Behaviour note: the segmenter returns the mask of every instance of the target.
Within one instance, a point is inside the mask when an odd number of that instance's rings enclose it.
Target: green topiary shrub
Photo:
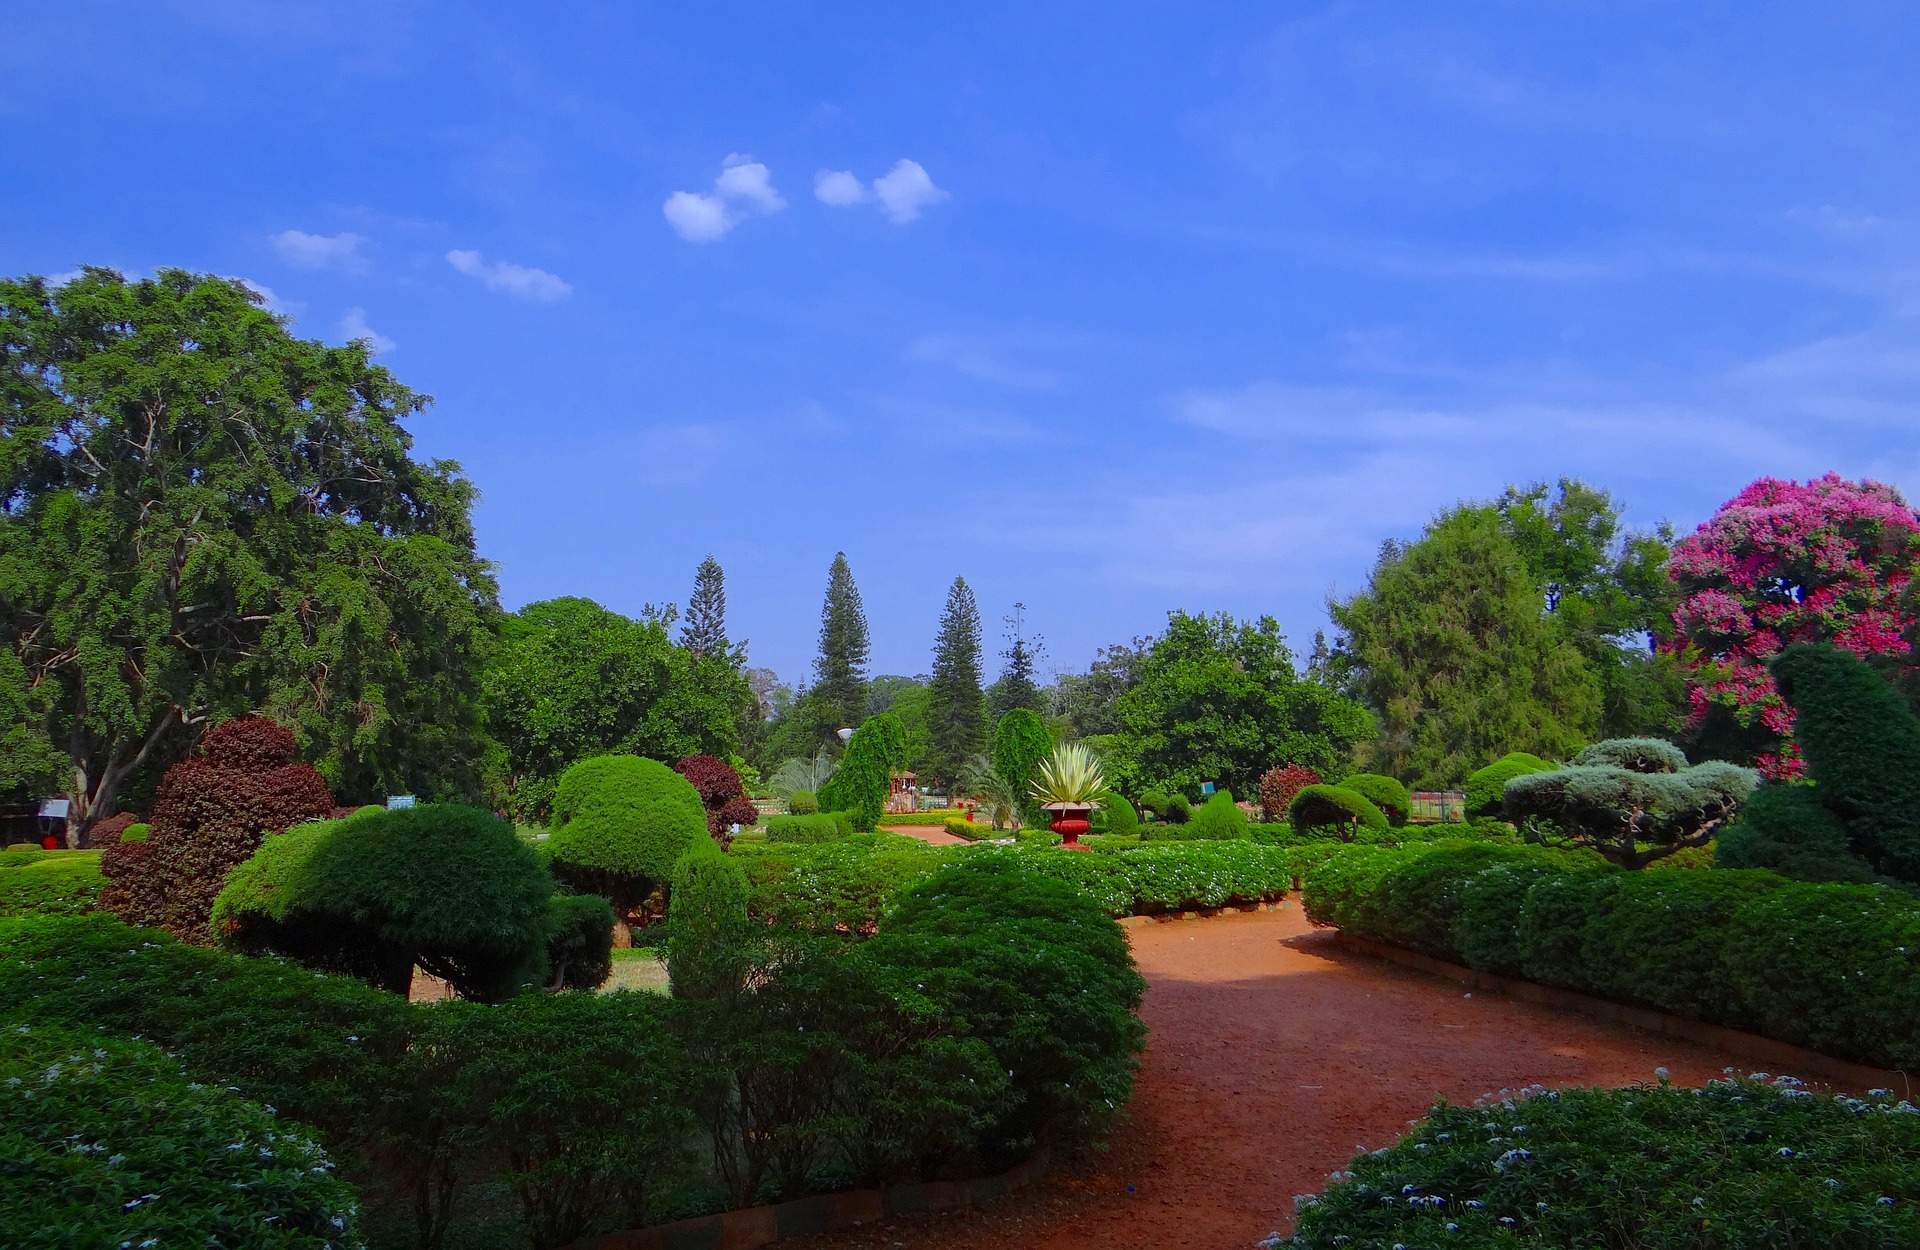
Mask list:
[[[1512,752],[1491,764],[1470,774],[1464,786],[1466,813],[1469,820],[1479,817],[1502,817],[1506,783],[1518,776],[1551,770],[1553,765],[1528,752]]]
[[[122,833],[119,840],[123,842],[146,842],[151,834],[151,824],[144,822],[136,822],[125,829]]]
[[[1169,805],[1169,797],[1164,791],[1157,789],[1149,789],[1141,794],[1138,801],[1138,807],[1158,819],[1164,819]]]
[[[556,874],[578,891],[602,894],[611,901],[616,917],[616,946],[630,945],[630,927],[651,892],[668,885],[674,862],[707,828],[705,808],[691,783],[660,762],[633,756],[608,755],[578,762],[563,774],[555,790],[549,836],[545,844]]]
[[[1196,841],[1250,838],[1249,822],[1235,803],[1230,792],[1222,790],[1217,792],[1193,812],[1187,822],[1146,828],[1144,835],[1149,841]]]
[[[1361,794],[1339,787],[1321,784],[1304,787],[1295,797],[1289,813],[1289,822],[1296,831],[1324,831],[1343,840],[1352,840],[1359,829],[1385,830],[1391,827],[1385,815]]]
[[[848,813],[858,831],[871,831],[877,825],[889,796],[893,771],[906,767],[907,757],[904,729],[892,713],[881,713],[864,720],[853,735],[836,771],[818,791],[818,804],[822,809]]]
[[[675,865],[669,915],[668,970],[674,996],[685,998],[724,998],[739,992],[750,959],[749,882],[740,865],[725,855],[709,837],[697,840]]]
[[[1481,1248],[1818,1246],[1872,1248],[1920,1245],[1920,1118],[1889,1096],[1869,1101],[1811,1094],[1789,1077],[1773,1082],[1716,1079],[1700,1090],[1661,1083],[1621,1089],[1528,1089],[1510,1097],[1480,1099],[1470,1106],[1438,1105],[1396,1145],[1358,1155],[1321,1196],[1300,1204],[1293,1236],[1273,1244],[1293,1250],[1339,1250],[1388,1246]]]
[[[810,844],[832,841],[852,834],[851,821],[842,813],[817,813],[812,815],[794,815],[769,817],[766,826],[767,841],[771,843]]]
[[[820,808],[815,792],[804,790],[794,790],[788,797],[788,812],[793,815],[802,816],[816,814]]]
[[[1376,774],[1361,773],[1348,776],[1338,783],[1339,787],[1360,795],[1370,802],[1386,816],[1390,825],[1397,828],[1405,825],[1411,803],[1408,791],[1403,784],[1393,778]]]
[[[988,1130],[984,1144],[989,1158],[1025,1153],[1038,1140],[1083,1141],[1111,1123],[1130,1098],[1136,1053],[1144,1047],[1145,1029],[1136,1016],[1145,989],[1122,930],[1097,905],[1071,886],[1029,872],[1003,857],[983,857],[936,874],[902,896],[862,955],[906,984],[949,1021],[952,1032],[977,1037],[993,1049],[999,1068],[1010,1072],[1015,1106]],[[1104,855],[1069,856],[1055,851],[1048,858],[1107,859]]]
[[[1757,788],[1735,824],[1719,834],[1715,844],[1715,864],[1727,868],[1765,868],[1802,881],[1869,882],[1876,876],[1866,862],[1852,853],[1846,825],[1821,801],[1817,786],[1768,784]]]
[[[1044,827],[1049,819],[1029,790],[1038,765],[1052,753],[1054,745],[1051,733],[1037,714],[1025,708],[1014,708],[1005,714],[996,726],[993,737],[992,762],[994,769],[1012,789],[1017,800],[1022,824],[1029,828]]]
[[[246,952],[274,951],[405,995],[416,964],[451,983],[463,997],[494,1002],[545,980],[552,879],[538,853],[518,839],[510,825],[489,813],[455,804],[432,804],[333,821],[314,822],[268,839],[254,858],[234,869],[213,908],[212,926],[223,943]]]
[[[1108,791],[1099,796],[1100,806],[1094,810],[1091,822],[1093,832],[1111,834],[1133,834],[1137,832],[1140,822],[1132,804],[1116,792]]]
[[[599,988],[611,974],[614,919],[610,904],[602,896],[555,894],[548,899],[546,959],[550,977],[549,988],[591,990]]]
[[[4,1159],[5,1191],[0,1197],[0,1244],[24,1250],[70,1246],[212,1246],[312,1250],[358,1244],[357,1202],[309,1131],[216,1085],[190,1081],[173,1059],[151,1044],[112,1038],[93,1032],[17,1022],[0,1032],[0,1159]]]
[[[1162,817],[1169,823],[1183,826],[1191,819],[1192,813],[1191,803],[1184,794],[1174,793],[1168,797]]]
[[[1885,679],[1854,654],[1825,644],[1798,644],[1785,648],[1770,666],[1776,682],[1795,711],[1793,732],[1821,802],[1845,824],[1852,851],[1880,874],[1910,883],[1920,883],[1920,721]]]

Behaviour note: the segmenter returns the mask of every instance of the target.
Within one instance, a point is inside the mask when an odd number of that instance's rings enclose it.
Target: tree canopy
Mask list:
[[[703,753],[725,759],[737,753],[740,720],[755,703],[745,678],[724,649],[699,655],[673,643],[661,618],[630,619],[586,599],[569,597],[530,604],[502,620],[500,640],[485,669],[482,686],[486,723],[499,747],[490,783],[501,803],[524,815],[539,815],[548,809],[558,777],[576,761],[607,753],[634,754],[665,761]]]
[[[1273,617],[1240,622],[1225,613],[1203,616],[1171,612],[1165,632],[1150,641],[1131,663],[1132,682],[1116,702],[1121,731],[1110,743],[1108,764],[1123,787],[1160,786],[1196,795],[1203,780],[1246,794],[1258,794],[1260,776],[1278,763],[1297,763],[1327,773],[1372,732],[1372,717],[1352,699],[1295,671],[1291,655]]]
[[[405,422],[430,402],[370,360],[364,343],[335,347],[294,337],[242,282],[167,268],[141,281],[92,267],[58,287],[36,277],[0,282],[0,655],[0,708],[24,712],[39,731],[0,736],[0,773],[44,783],[56,759],[79,833],[112,810],[137,772],[152,774],[185,752],[208,721],[263,709],[296,731],[303,753],[343,795],[476,793],[481,736],[474,690],[497,606],[489,567],[475,555],[469,511],[475,492],[452,461],[416,462]]]

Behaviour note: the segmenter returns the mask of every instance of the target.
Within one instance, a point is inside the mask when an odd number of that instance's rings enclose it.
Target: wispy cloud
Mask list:
[[[340,332],[347,341],[364,341],[372,354],[381,354],[392,352],[397,346],[395,341],[373,329],[367,322],[364,308],[352,307],[340,322]]]
[[[572,293],[572,286],[549,271],[504,261],[486,262],[480,251],[455,249],[446,253],[447,262],[457,271],[480,280],[490,289],[502,291],[517,297],[541,301],[558,300]]]
[[[964,375],[999,384],[1028,390],[1048,390],[1058,385],[1058,377],[1047,371],[1007,362],[999,347],[961,336],[949,334],[932,334],[920,337],[909,344],[905,352],[906,358],[915,362],[945,365]]]
[[[720,239],[749,216],[774,214],[786,207],[786,201],[773,186],[769,167],[742,154],[734,153],[727,156],[709,194],[675,191],[662,205],[663,216],[678,235],[689,242],[706,243]]]
[[[367,239],[350,231],[332,235],[312,234],[295,228],[269,236],[268,241],[283,260],[300,267],[316,269],[335,268],[358,268],[365,264],[358,250]]]

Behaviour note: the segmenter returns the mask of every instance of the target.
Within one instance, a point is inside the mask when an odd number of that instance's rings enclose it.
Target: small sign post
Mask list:
[[[414,808],[417,799],[412,795],[396,795],[387,797],[387,810],[398,810]]]

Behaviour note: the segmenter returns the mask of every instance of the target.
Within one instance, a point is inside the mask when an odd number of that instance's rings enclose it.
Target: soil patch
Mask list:
[[[1336,948],[1330,934],[1313,931],[1292,899],[1277,911],[1151,924],[1130,929],[1135,956],[1150,985],[1143,1013],[1151,1031],[1129,1123],[1106,1152],[1084,1159],[1059,1158],[1043,1189],[968,1211],[905,1219],[780,1244],[793,1250],[890,1250],[905,1246],[942,1250],[1072,1250],[1101,1246],[1246,1250],[1267,1233],[1290,1228],[1293,1195],[1318,1192],[1356,1150],[1390,1143],[1438,1097],[1467,1102],[1484,1093],[1534,1084],[1619,1086],[1652,1079],[1665,1066],[1677,1083],[1700,1084],[1743,1061],[1715,1050],[1496,996],[1466,994],[1456,985]]]

